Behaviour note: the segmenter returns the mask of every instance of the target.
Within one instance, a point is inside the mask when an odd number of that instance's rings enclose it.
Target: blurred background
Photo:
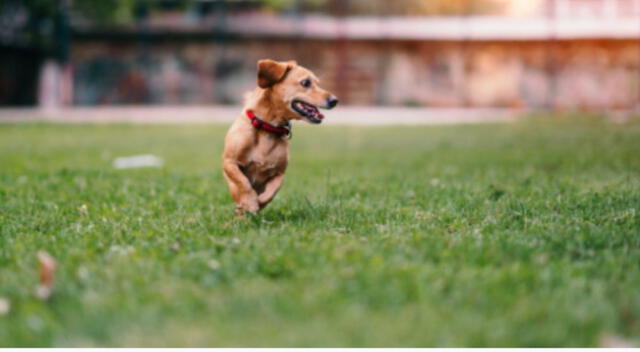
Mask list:
[[[516,108],[562,110],[640,110],[640,0],[226,0],[2,0],[0,7],[0,106],[54,107],[124,105],[240,105],[244,91],[255,87],[255,64],[259,58],[293,59],[316,72],[326,87],[336,93],[345,104],[450,108]]]

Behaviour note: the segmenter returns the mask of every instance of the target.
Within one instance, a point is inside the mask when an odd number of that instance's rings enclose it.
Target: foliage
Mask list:
[[[430,1],[416,0],[382,1],[376,1],[373,7],[371,1],[363,0],[350,0],[350,9],[352,13],[361,14],[368,14],[372,13],[386,15],[432,15],[460,15],[483,14],[497,13],[503,5],[503,2],[496,0],[428,0]]]
[[[12,45],[26,46],[50,51],[54,45],[66,45],[67,39],[58,31],[67,27],[69,23],[62,14],[74,21],[102,25],[123,25],[139,22],[152,13],[166,11],[198,12],[198,6],[205,4],[186,0],[30,0],[5,0],[0,5],[0,21],[3,25],[3,34],[0,39]],[[378,0],[262,0],[244,2],[249,8],[267,11],[280,12],[292,11],[300,13],[316,12],[333,15],[451,15],[496,13],[500,11],[503,2],[498,0],[432,0],[428,1],[416,0],[386,1]],[[229,9],[236,5],[241,6],[240,2],[219,0],[207,4],[219,9]]]
[[[49,50],[56,42],[61,40],[60,35],[56,30],[69,25],[68,20],[72,17],[96,24],[129,24],[155,10],[169,8],[176,10],[185,10],[191,2],[187,0],[158,1],[150,0],[55,0],[5,0],[0,5],[0,20],[3,24],[3,38],[8,44],[32,47],[40,49]]]
[[[277,11],[281,11],[297,7],[304,12],[316,12],[335,15],[396,15],[415,16],[438,15],[461,15],[498,13],[504,5],[503,0],[400,0],[389,1],[385,0],[262,0],[264,7]]]

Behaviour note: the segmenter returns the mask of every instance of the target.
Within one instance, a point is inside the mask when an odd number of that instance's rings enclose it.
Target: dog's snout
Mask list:
[[[327,104],[330,109],[335,107],[338,103],[339,102],[338,98],[332,95],[327,99]]]

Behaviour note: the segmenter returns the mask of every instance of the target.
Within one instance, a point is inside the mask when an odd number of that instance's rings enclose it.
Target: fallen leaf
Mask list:
[[[81,214],[85,216],[88,215],[88,206],[86,204],[82,204],[78,209]]]
[[[217,260],[213,259],[209,261],[208,260],[208,265],[210,269],[214,270],[218,270],[220,268],[220,264]]]
[[[2,316],[7,314],[10,312],[10,308],[11,308],[10,302],[8,299],[1,297],[0,298],[0,316]]]
[[[623,338],[619,336],[608,334],[604,334],[600,339],[600,347],[607,348],[632,348],[636,347],[632,342]]]
[[[54,282],[55,278],[56,262],[53,257],[44,251],[38,251],[38,259],[40,267],[40,280],[39,285],[36,291],[36,296],[43,300],[47,300],[50,296],[53,290]]]
[[[141,168],[142,167],[163,167],[163,159],[151,154],[144,154],[142,155],[136,155],[125,157],[119,157],[114,160],[113,165],[116,169]]]
[[[77,271],[77,277],[79,280],[84,281],[88,280],[90,278],[90,274],[89,270],[85,267],[84,266],[80,266]]]

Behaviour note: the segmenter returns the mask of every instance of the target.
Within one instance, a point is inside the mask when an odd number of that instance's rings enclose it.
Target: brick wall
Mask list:
[[[315,71],[327,88],[341,95],[342,100],[351,104],[381,104],[450,107],[543,107],[592,109],[636,107],[640,100],[640,43],[636,40],[566,40],[553,42],[523,41],[358,41],[343,42],[324,40],[238,40],[223,45],[210,40],[184,38],[152,41],[95,39],[85,39],[74,42],[71,55],[74,72],[74,102],[79,105],[136,103],[195,104],[240,103],[243,92],[255,86],[255,63],[259,58],[294,59]]]

